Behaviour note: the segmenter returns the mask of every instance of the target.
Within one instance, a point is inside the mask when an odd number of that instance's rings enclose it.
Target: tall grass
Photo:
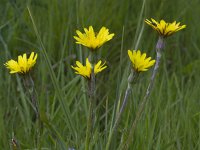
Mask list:
[[[33,149],[37,146],[34,140],[36,132],[35,125],[32,120],[32,109],[25,91],[21,82],[20,76],[14,75],[10,75],[3,65],[9,58],[16,58],[19,54],[26,53],[33,51],[37,52],[39,56],[38,61],[32,72],[33,77],[38,96],[40,109],[44,124],[38,148],[45,149],[58,149],[58,150],[71,148],[80,149],[84,149],[85,139],[86,122],[88,112],[87,89],[87,84],[82,77],[76,76],[70,66],[74,64],[76,60],[84,61],[88,54],[88,49],[75,44],[73,37],[75,30],[92,25],[98,30],[102,26],[109,28],[111,32],[115,33],[115,38],[101,48],[98,58],[102,58],[108,63],[108,68],[97,77],[97,95],[98,105],[96,109],[98,116],[98,122],[95,126],[92,143],[94,149],[104,149],[107,142],[111,127],[113,126],[115,115],[119,108],[118,102],[122,101],[127,83],[127,78],[130,71],[127,50],[136,48],[145,51],[151,56],[155,58],[155,45],[157,36],[150,28],[143,24],[143,19],[152,17],[159,19],[163,18],[168,21],[180,21],[187,25],[186,30],[178,33],[167,39],[167,44],[159,71],[150,100],[147,104],[142,118],[139,122],[134,135],[134,140],[129,149],[177,149],[181,150],[196,149],[200,149],[200,96],[199,91],[200,87],[199,74],[200,40],[199,16],[200,12],[198,0],[194,0],[190,2],[182,0],[179,1],[167,0],[160,1],[156,0],[146,0],[144,4],[144,11],[142,11],[143,1],[137,0],[127,1],[115,0],[61,0],[57,1],[53,0],[37,0],[28,2],[24,0],[15,1],[0,0],[0,42],[0,87],[0,149],[11,149],[11,139],[15,138],[23,149]],[[122,133],[128,132],[137,111],[139,103],[145,92],[151,72],[150,71],[141,75],[138,83],[134,86],[127,106],[123,115],[116,134],[113,139],[110,149],[117,149]],[[47,52],[44,56],[44,50]],[[70,118],[65,117],[68,114]],[[30,13],[33,18],[31,20]]]

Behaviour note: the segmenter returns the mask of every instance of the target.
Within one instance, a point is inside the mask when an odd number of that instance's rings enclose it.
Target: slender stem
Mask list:
[[[93,108],[92,103],[93,102],[89,102],[89,114],[87,122],[86,138],[85,146],[85,150],[89,150],[89,146],[91,134],[92,127],[93,117],[93,113],[92,106]]]
[[[87,123],[86,138],[85,146],[85,150],[89,150],[91,148],[89,147],[90,143],[91,135],[93,130],[94,122],[94,113],[95,97],[95,81],[94,66],[94,59],[93,52],[91,52],[91,56],[90,60],[92,68],[91,74],[91,78],[89,80],[89,86],[88,90],[89,98],[89,114]]]
[[[28,72],[26,75],[25,74],[23,80],[24,86],[27,90],[30,96],[31,101],[34,111],[35,111],[36,119],[39,119],[39,110],[38,106],[37,95],[34,87],[34,83],[32,78]]]
[[[121,116],[127,102],[128,97],[131,90],[131,88],[129,84],[128,85],[128,86],[126,90],[124,100],[121,108],[119,114],[118,114],[115,122],[113,128],[112,128],[108,138],[108,141],[106,145],[106,150],[110,150],[109,149],[113,135],[117,128],[120,121]]]
[[[128,100],[128,98],[131,92],[131,86],[129,82],[125,93],[125,94],[123,102],[119,112],[119,114],[117,114],[117,117],[115,123],[113,127],[114,131],[116,130],[120,121],[122,113],[124,110]]]
[[[131,72],[128,78],[128,84],[125,94],[122,104],[122,105],[118,114],[117,115],[114,125],[109,135],[107,144],[106,145],[106,150],[110,150],[109,149],[113,135],[117,128],[120,121],[122,117],[121,117],[124,110],[126,106],[128,99],[129,96],[131,92],[131,85],[137,81],[139,74],[138,72],[134,72],[132,69]]]
[[[41,134],[41,131],[42,123],[40,119],[39,106],[38,108],[37,94],[35,89],[33,80],[30,74],[28,73],[23,76],[24,77],[23,80],[24,86],[28,92],[31,100],[31,103],[35,113],[33,119],[34,122],[35,120],[36,124],[36,135],[35,139],[37,147],[38,148],[40,147],[39,143]]]
[[[128,137],[124,146],[123,149],[128,149],[129,145],[132,141],[134,132],[138,122],[140,119],[144,110],[145,105],[147,102],[151,92],[153,88],[153,86],[157,72],[159,67],[162,51],[164,47],[164,39],[161,37],[159,37],[156,47],[156,63],[154,67],[153,72],[151,77],[150,82],[146,91],[146,93],[143,99],[143,100],[140,105],[139,108],[138,113],[137,111],[136,116],[132,124]]]
[[[120,111],[117,117],[115,124],[113,128],[114,128],[115,131],[117,127],[119,122],[120,122],[121,116],[126,106],[128,99],[128,97],[131,91],[131,88],[132,84],[136,83],[137,80],[139,76],[139,73],[138,72],[134,72],[132,69],[131,73],[128,78],[128,85],[126,90],[124,99],[122,105],[120,109]]]

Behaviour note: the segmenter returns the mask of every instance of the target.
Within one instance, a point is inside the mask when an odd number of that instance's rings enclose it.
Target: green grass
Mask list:
[[[75,44],[74,36],[76,29],[80,30],[91,25],[98,31],[103,25],[110,29],[115,35],[114,39],[105,44],[98,52],[98,57],[107,62],[108,68],[97,76],[97,96],[98,104],[96,111],[98,116],[91,144],[95,150],[105,149],[109,134],[118,106],[118,100],[122,101],[127,84],[127,78],[130,71],[127,50],[136,48],[146,52],[155,59],[155,44],[158,38],[156,33],[143,22],[147,18],[163,19],[170,21],[176,20],[187,25],[186,29],[175,34],[167,39],[165,50],[153,90],[142,117],[138,124],[130,149],[147,150],[153,149],[158,150],[196,150],[200,149],[200,82],[199,78],[200,70],[200,55],[199,0],[194,0],[190,2],[183,0],[176,1],[170,0],[144,0],[144,10],[142,10],[143,1],[137,0],[128,0],[124,1],[118,0],[42,0],[28,1],[0,0],[0,65],[0,118],[0,149],[11,149],[11,139],[15,138],[20,145],[21,149],[33,149],[37,147],[46,150],[64,150],[69,148],[84,149],[88,108],[87,83],[83,78],[76,75],[70,66],[75,64],[76,60],[84,61],[88,54],[88,49]],[[36,125],[32,120],[33,112],[26,92],[21,81],[21,76],[10,74],[3,65],[10,58],[16,59],[18,55],[32,51],[38,52],[39,57],[32,73],[38,97],[43,124],[41,137],[38,144],[34,141],[37,133]],[[122,133],[128,132],[137,111],[139,103],[142,99],[146,90],[152,70],[141,74],[139,81],[133,88],[132,93],[116,134],[113,139],[110,149],[115,149],[119,146]],[[29,6],[35,25],[31,19],[27,6]]]

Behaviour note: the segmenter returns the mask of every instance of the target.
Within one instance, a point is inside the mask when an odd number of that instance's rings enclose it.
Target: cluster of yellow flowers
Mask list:
[[[146,19],[145,22],[155,30],[159,33],[159,39],[157,43],[156,49],[157,55],[156,60],[152,59],[151,57],[147,57],[147,53],[143,53],[139,50],[128,50],[128,55],[130,60],[132,64],[132,69],[130,74],[128,78],[128,84],[123,101],[113,127],[109,135],[108,142],[105,149],[109,149],[109,147],[114,130],[115,131],[120,120],[120,117],[124,109],[128,99],[128,96],[130,92],[132,83],[134,83],[138,76],[140,72],[147,71],[151,66],[155,65],[147,91],[145,96],[141,104],[138,112],[131,128],[134,129],[136,125],[135,121],[137,122],[138,118],[141,116],[141,112],[144,110],[144,106],[147,101],[150,92],[155,78],[156,73],[158,69],[161,56],[161,49],[163,49],[164,41],[163,39],[167,37],[180,30],[184,29],[187,25],[181,25],[175,21],[171,23],[168,23],[163,20],[158,22],[151,18],[151,20]],[[87,125],[86,136],[86,140],[85,149],[89,149],[89,145],[92,131],[91,129],[93,125],[93,119],[94,107],[96,103],[95,100],[95,75],[107,68],[105,61],[103,64],[101,60],[93,62],[93,53],[104,44],[109,41],[113,38],[115,34],[113,33],[110,34],[108,29],[106,27],[102,27],[99,32],[95,32],[92,26],[89,26],[89,28],[84,28],[84,33],[76,29],[77,36],[73,36],[77,43],[87,47],[91,50],[91,57],[86,59],[85,65],[78,61],[76,61],[76,66],[71,66],[75,71],[75,73],[81,75],[89,81],[88,88],[88,94],[90,99],[90,103],[88,112],[89,112]],[[11,74],[16,73],[23,74],[27,74],[33,67],[36,64],[37,56],[33,51],[28,58],[26,53],[18,56],[18,60],[16,61],[12,59],[8,61],[4,64],[10,71]],[[38,109],[37,100],[33,95],[32,89],[28,91],[31,96],[31,101],[34,107],[36,114],[37,118],[41,117]],[[129,143],[133,132],[130,132],[127,138],[128,139],[126,144]]]
[[[100,47],[105,43],[109,41],[114,37],[114,33],[110,34],[108,29],[106,27],[102,27],[98,33],[97,35],[92,26],[89,26],[89,29],[85,28],[84,29],[85,33],[81,33],[78,29],[76,32],[78,36],[74,36],[74,40],[75,39],[77,44],[80,44],[89,48],[93,51]],[[25,54],[18,56],[18,61],[12,60],[10,60],[4,64],[9,70],[10,68],[10,73],[19,73],[24,74],[28,72],[34,66],[36,62],[37,56],[33,51],[28,59],[27,60],[27,55]],[[171,35],[176,32],[186,27],[186,25],[181,25],[175,21],[171,23],[168,23],[163,20],[159,22],[158,22],[151,18],[151,21],[147,19],[144,21],[160,34],[160,36],[164,38]],[[128,55],[132,63],[133,69],[138,72],[147,71],[149,67],[150,67],[155,64],[155,60],[151,60],[151,57],[147,57],[145,52],[142,54],[140,50],[128,50]],[[88,58],[86,58],[86,66],[82,65],[79,61],[76,61],[76,67],[72,66],[72,67],[76,72],[74,73],[81,75],[86,78],[90,79],[92,67],[90,62]],[[94,65],[94,73],[96,74],[100,72],[106,68],[105,63],[101,64],[102,63],[101,59],[97,64]]]
[[[107,27],[102,27],[98,33],[99,34],[95,34],[95,32],[92,26],[89,26],[89,29],[85,28],[84,29],[85,33],[81,33],[78,29],[76,32],[78,36],[74,36],[74,40],[75,38],[77,42],[75,43],[80,44],[89,48],[93,51],[94,51],[98,48],[99,48],[105,43],[113,38],[114,34],[115,33],[109,34],[109,29],[105,28]],[[73,69],[76,70],[75,74],[79,74],[88,79],[90,79],[92,71],[92,64],[90,63],[88,58],[86,58],[86,66],[82,65],[79,61],[76,61],[76,63],[77,67],[72,66]],[[94,65],[94,74],[96,74],[100,72],[106,68],[108,66],[105,66],[105,62],[101,65],[102,60],[99,60],[97,64]]]

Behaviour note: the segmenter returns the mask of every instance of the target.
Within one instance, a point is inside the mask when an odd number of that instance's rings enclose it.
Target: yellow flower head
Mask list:
[[[18,56],[18,61],[12,60],[12,59],[8,61],[4,64],[6,67],[6,68],[10,69],[10,73],[12,74],[15,73],[19,73],[24,74],[26,73],[35,65],[37,57],[37,53],[36,55],[33,51],[28,59],[27,58],[26,52],[22,57],[22,55]]]
[[[110,34],[109,33],[109,29],[105,28],[107,27],[102,27],[99,32],[100,33],[96,34],[95,33],[92,26],[89,26],[89,29],[85,28],[84,29],[85,33],[81,33],[78,29],[76,32],[78,36],[79,37],[75,36],[74,37],[76,40],[77,45],[78,44],[81,44],[85,46],[94,50],[95,49],[100,47],[106,42],[112,39],[114,35],[114,33]]]
[[[152,18],[151,17],[151,21],[147,19],[144,21],[160,34],[160,36],[166,37],[171,35],[176,32],[185,28],[186,28],[186,25],[180,25],[180,22],[176,23],[176,21],[172,22],[173,23],[168,23],[163,20],[160,21],[160,23],[156,21]]]
[[[145,71],[147,71],[149,67],[153,66],[155,62],[155,60],[151,60],[151,57],[146,58],[148,57],[146,57],[146,53],[141,54],[141,51],[139,50],[135,51],[137,50],[130,51],[132,50],[128,50],[128,54],[133,66],[133,69],[138,72]]]
[[[88,59],[87,57],[86,60],[86,66],[84,66],[78,61],[76,61],[76,63],[77,67],[71,66],[76,72],[74,73],[81,75],[86,78],[90,79],[90,78],[92,72],[92,68],[91,64]],[[100,64],[102,63],[101,59],[97,64],[95,64],[94,70],[94,74],[96,74],[100,72],[106,68],[108,66],[104,66],[105,64],[106,63]]]

